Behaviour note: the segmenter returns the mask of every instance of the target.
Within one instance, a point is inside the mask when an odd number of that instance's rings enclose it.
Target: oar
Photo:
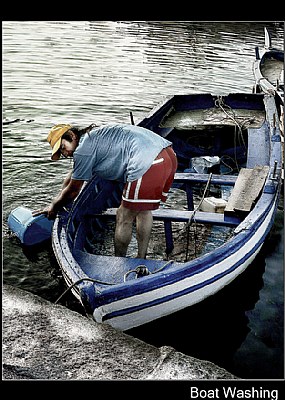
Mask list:
[[[268,28],[264,27],[265,37],[265,48],[271,49],[269,48],[271,48],[271,38],[270,34],[267,29]]]

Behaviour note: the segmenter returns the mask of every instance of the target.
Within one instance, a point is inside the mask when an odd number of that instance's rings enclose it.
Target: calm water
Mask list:
[[[35,209],[44,207],[59,190],[62,180],[71,166],[70,161],[50,162],[50,149],[46,137],[51,126],[58,123],[68,123],[80,125],[129,122],[129,111],[133,112],[135,121],[139,120],[167,95],[206,92],[221,94],[232,92],[251,92],[254,84],[252,69],[256,47],[264,44],[264,25],[270,30],[274,46],[282,48],[284,39],[283,23],[224,23],[179,22],[53,21],[3,21],[3,282],[31,291],[54,302],[65,288],[49,244],[33,253],[21,248],[16,239],[8,235],[7,218],[11,210],[20,205]],[[239,279],[217,295],[199,305],[133,330],[129,333],[157,346],[168,345],[195,357],[210,360],[243,378],[283,378],[283,243],[284,239],[282,198],[272,233],[258,258]],[[78,308],[72,298],[67,297],[62,303],[72,308]]]

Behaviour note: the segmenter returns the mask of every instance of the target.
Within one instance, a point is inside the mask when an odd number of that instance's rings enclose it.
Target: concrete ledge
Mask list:
[[[55,305],[31,293],[8,285],[4,285],[2,299],[3,331],[2,350],[3,372],[3,380],[142,380],[192,380],[239,379],[227,371],[207,361],[199,360],[181,353],[170,347],[156,348],[115,329],[108,325],[98,324],[79,314],[60,305]]]

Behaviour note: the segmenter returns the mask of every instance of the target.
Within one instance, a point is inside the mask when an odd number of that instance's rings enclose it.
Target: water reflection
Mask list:
[[[70,161],[51,162],[47,134],[51,126],[58,123],[72,123],[85,126],[93,122],[98,124],[130,122],[129,113],[133,111],[135,122],[141,119],[166,96],[178,93],[206,93],[251,92],[254,82],[252,67],[255,46],[262,46],[264,42],[264,22],[114,21],[3,21],[3,260],[3,282],[26,289],[53,301],[62,293],[65,287],[60,278],[50,246],[33,254],[27,253],[8,235],[7,218],[10,211],[20,205],[33,209],[40,209],[57,193],[64,177],[71,167]],[[283,338],[282,324],[279,309],[283,309],[283,283],[280,278],[282,266],[283,248],[276,248],[271,256],[263,253],[243,277],[220,294],[200,305],[166,318],[136,333],[158,344],[167,343],[198,358],[210,358],[216,362],[221,354],[221,364],[228,366],[232,357],[232,366],[239,375],[254,375],[255,370],[259,378],[271,373],[273,377],[279,376],[282,368],[281,358],[284,350],[279,340]],[[266,26],[271,31],[273,46],[283,48],[283,23],[268,22]],[[70,307],[74,306],[74,300],[67,295],[62,301]],[[264,318],[267,322],[265,331],[260,331]],[[277,337],[267,334],[271,329],[278,333]],[[275,237],[276,243],[281,243],[280,237]],[[268,360],[268,369],[262,359]]]

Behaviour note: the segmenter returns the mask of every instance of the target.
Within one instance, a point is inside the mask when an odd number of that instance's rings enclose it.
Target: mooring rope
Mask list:
[[[116,283],[112,283],[101,281],[100,280],[87,277],[79,279],[69,286],[68,287],[56,300],[55,303],[56,305],[62,297],[76,285],[84,281],[90,281],[96,283],[107,285],[113,285]]]
[[[144,265],[140,265],[135,269],[128,271],[124,276],[124,282],[126,282],[126,280],[127,276],[131,273],[136,273],[138,278],[138,276],[144,276],[157,273],[164,269],[165,267],[174,262],[174,260],[170,260],[164,264],[159,268],[156,270],[152,272],[148,270],[148,268]],[[118,284],[116,283],[107,282],[92,278],[86,277],[85,278],[81,278],[76,281],[72,284],[55,300],[55,304],[57,304],[64,295],[68,292],[75,286],[80,283],[84,281],[88,281],[105,285],[114,285]]]

